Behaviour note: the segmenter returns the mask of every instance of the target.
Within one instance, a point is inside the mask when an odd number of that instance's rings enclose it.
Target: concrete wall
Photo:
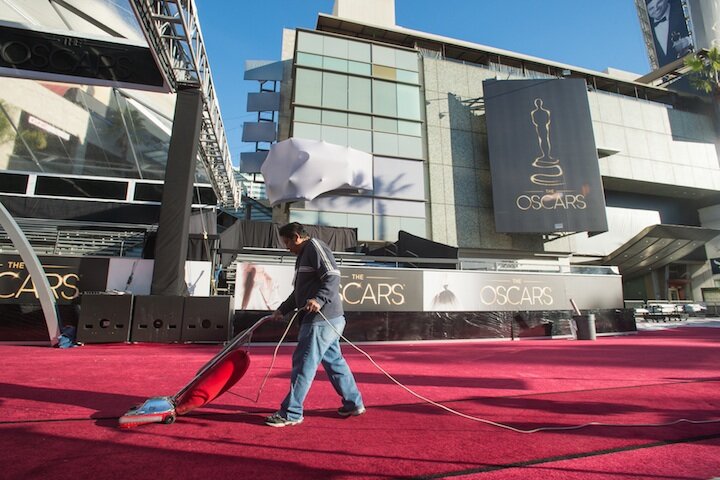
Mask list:
[[[720,171],[715,144],[715,134],[711,116],[677,110],[662,104],[604,92],[589,92],[588,96],[590,105],[596,144],[599,149],[615,150],[619,153],[599,159],[600,171],[603,176],[703,189],[720,190]]]
[[[495,232],[486,126],[481,100],[483,93],[482,81],[496,76],[496,72],[473,65],[424,57],[424,72],[428,150],[429,188],[432,240],[465,248],[486,248],[543,251],[541,235],[516,235],[500,234]]]

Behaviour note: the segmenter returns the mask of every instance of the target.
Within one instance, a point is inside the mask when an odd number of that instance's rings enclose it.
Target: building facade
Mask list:
[[[319,14],[316,30],[285,30],[283,46],[284,76],[278,140],[294,137],[322,140],[372,153],[374,189],[370,192],[332,192],[311,201],[286,204],[285,219],[312,224],[357,227],[360,241],[395,241],[400,230],[460,248],[461,253],[470,257],[492,257],[515,252],[518,256],[566,254],[574,264],[611,264],[625,270],[625,299],[701,299],[716,287],[708,259],[719,251],[712,212],[720,200],[720,167],[718,163],[718,129],[707,99],[638,81],[639,76],[617,71],[597,72],[394,25],[394,15],[370,19],[363,12],[343,7],[351,1],[337,0],[333,15]],[[598,165],[605,193],[607,232],[547,232],[507,233],[496,231],[492,176],[483,83],[489,80],[553,80],[572,78],[585,80]],[[649,245],[652,239],[654,248],[633,247],[640,266],[623,265],[621,251],[639,241]],[[658,239],[646,231],[657,225],[676,225],[688,227]]]

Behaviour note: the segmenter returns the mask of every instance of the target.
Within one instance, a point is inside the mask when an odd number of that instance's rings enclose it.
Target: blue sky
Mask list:
[[[542,58],[584,68],[601,71],[608,67],[644,74],[650,69],[633,0],[396,0],[396,23],[400,26]],[[257,91],[257,82],[243,81],[244,63],[250,59],[280,60],[282,28],[315,28],[318,12],[331,13],[334,0],[196,0],[196,5],[234,164],[238,165],[240,152],[253,150],[254,145],[241,143],[242,123],[255,120],[255,115],[245,111],[247,92]]]

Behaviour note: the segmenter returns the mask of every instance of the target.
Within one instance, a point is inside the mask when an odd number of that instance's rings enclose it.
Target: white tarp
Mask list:
[[[261,168],[265,182],[267,194],[272,206],[285,201],[311,200],[323,193],[338,189],[350,189],[373,190],[372,155],[348,147],[332,144],[322,141],[294,138],[274,144]]]

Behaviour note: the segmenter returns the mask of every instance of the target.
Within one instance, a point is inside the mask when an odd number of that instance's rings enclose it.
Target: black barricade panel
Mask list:
[[[230,324],[233,305],[232,296],[216,296],[212,297],[185,297],[181,342],[224,342],[230,339]]]
[[[124,342],[128,341],[130,328],[133,300],[133,295],[119,295],[87,294],[82,296],[77,331],[77,341],[81,343],[103,343]]]
[[[130,342],[152,342],[165,343],[180,342],[182,328],[184,301],[184,297],[178,296],[145,295],[145,296],[135,296],[133,320],[130,336]]]

